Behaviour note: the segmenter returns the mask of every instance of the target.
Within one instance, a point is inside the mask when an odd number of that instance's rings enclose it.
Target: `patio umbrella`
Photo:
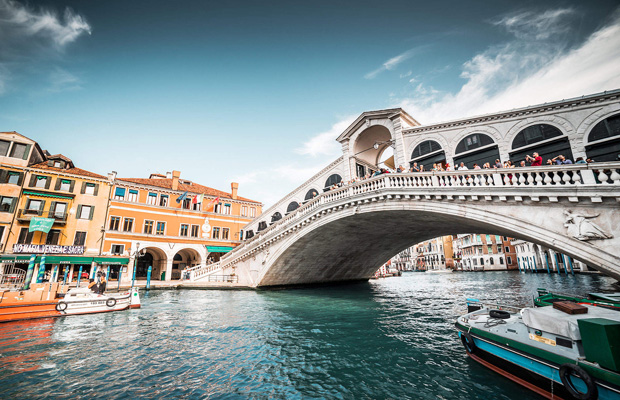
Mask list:
[[[44,278],[45,270],[45,265],[46,257],[44,254],[41,258],[38,272],[37,279],[37,283],[42,283]]]
[[[30,258],[28,267],[25,281],[24,286],[24,290],[28,290],[30,287],[30,281],[31,281],[34,270],[35,260],[36,260],[36,256],[34,253]]]

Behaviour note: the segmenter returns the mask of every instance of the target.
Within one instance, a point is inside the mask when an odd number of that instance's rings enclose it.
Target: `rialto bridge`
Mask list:
[[[261,286],[304,284],[368,279],[382,263],[411,245],[440,235],[462,233],[488,233],[523,239],[570,256],[620,281],[620,164],[617,160],[620,153],[620,90],[531,107],[427,126],[422,126],[401,109],[365,112],[337,138],[344,154],[245,227],[246,241],[216,264],[192,269],[192,279],[199,280],[216,273],[237,276],[240,284],[256,287]],[[433,171],[383,175],[352,182],[356,178],[377,170],[382,154],[388,147],[392,148],[395,166],[465,163],[470,169],[466,171]],[[536,151],[546,160],[561,154],[570,159],[591,158],[595,163],[530,167],[510,169],[472,169],[473,164],[510,160],[516,164]]]

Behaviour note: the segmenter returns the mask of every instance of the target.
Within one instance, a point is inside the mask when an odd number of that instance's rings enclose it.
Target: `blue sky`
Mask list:
[[[620,87],[620,14],[617,1],[475,1],[390,1],[235,2],[179,1],[58,1],[24,2],[0,0],[0,131],[15,130],[38,141],[44,149],[71,157],[77,166],[104,174],[115,169],[121,177],[147,177],[150,173],[180,170],[184,178],[227,191],[231,181],[239,181],[241,195],[271,204],[340,154],[335,137],[362,111],[401,106],[423,124],[562,99]]]

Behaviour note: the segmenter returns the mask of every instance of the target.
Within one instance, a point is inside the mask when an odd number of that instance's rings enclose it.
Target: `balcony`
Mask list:
[[[53,223],[66,224],[67,217],[67,213],[62,212],[50,211],[45,212],[41,210],[37,209],[21,209],[18,211],[17,220],[24,222],[30,221],[34,217],[51,218],[56,221]]]
[[[47,218],[51,218],[55,219],[55,223],[65,224],[67,219],[67,213],[63,212],[53,211],[49,211],[47,215],[48,215]]]

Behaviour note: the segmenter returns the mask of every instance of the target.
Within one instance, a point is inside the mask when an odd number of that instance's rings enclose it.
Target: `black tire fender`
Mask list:
[[[110,308],[115,306],[117,302],[116,299],[112,298],[108,298],[110,299],[107,299],[106,304]]]
[[[510,313],[506,311],[500,310],[490,310],[489,314],[491,318],[500,319],[506,319],[510,318]]]
[[[469,354],[472,354],[476,352],[477,348],[473,339],[473,338],[469,332],[461,332],[461,341],[464,346],[466,350]]]
[[[61,301],[56,304],[55,309],[60,312],[62,312],[66,310],[68,305],[67,304],[66,302]]]
[[[562,365],[559,370],[559,374],[563,385],[573,398],[579,400],[594,400],[598,399],[598,390],[596,384],[592,378],[584,369],[579,366],[574,364],[567,363]],[[570,375],[574,375],[583,381],[587,388],[587,392],[583,393],[576,389],[570,379]]]

